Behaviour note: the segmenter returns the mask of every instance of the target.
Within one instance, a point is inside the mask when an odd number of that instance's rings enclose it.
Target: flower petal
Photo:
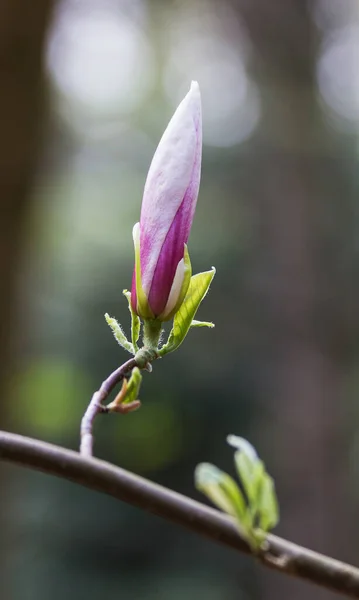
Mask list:
[[[202,139],[200,94],[198,84],[193,82],[190,90],[179,106],[163,135],[152,161],[145,186],[140,224],[142,286],[145,294],[149,296],[155,272],[159,268],[158,274],[165,273],[166,283],[161,295],[166,297],[162,306],[157,307],[157,290],[153,291],[154,311],[156,315],[159,307],[163,311],[169,294],[178,263],[183,255],[183,244],[187,242],[198,194],[200,176]],[[170,245],[176,242],[168,257],[159,265],[160,255],[167,253]]]
[[[178,264],[176,272],[164,311],[159,315],[159,319],[163,321],[170,320],[177,311],[185,298],[190,282],[192,274],[192,268],[187,247],[185,244],[184,256]]]
[[[131,303],[133,309],[136,313],[144,318],[153,318],[154,316],[149,306],[148,300],[142,286],[141,275],[140,252],[140,224],[137,222],[133,228],[133,237],[135,252],[135,267],[132,282]]]

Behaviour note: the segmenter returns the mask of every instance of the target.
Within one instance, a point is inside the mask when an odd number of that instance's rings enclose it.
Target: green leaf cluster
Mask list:
[[[257,552],[265,540],[267,533],[276,526],[279,520],[279,508],[273,480],[266,471],[264,463],[259,458],[253,447],[245,440],[237,436],[228,436],[227,440],[230,445],[235,447],[234,462],[241,486],[229,475],[210,463],[200,463],[195,470],[195,482],[197,489],[204,493],[217,506],[235,519],[241,535],[249,544],[253,551]]]
[[[137,410],[140,406],[140,402],[138,399],[138,395],[142,380],[142,376],[139,367],[134,367],[131,372],[130,380],[123,378],[122,387],[116,398],[106,407],[111,412],[120,412],[125,413]]]
[[[207,293],[215,273],[215,269],[191,277],[189,285],[181,304],[173,316],[173,327],[165,344],[161,344],[163,318],[142,318],[143,323],[134,311],[131,302],[131,293],[127,290],[122,291],[126,298],[131,316],[131,341],[128,340],[121,326],[115,318],[111,317],[106,313],[105,318],[113,333],[116,340],[120,346],[134,356],[134,362],[136,366],[132,369],[130,379],[123,379],[122,387],[114,401],[107,405],[108,412],[117,412],[126,413],[138,409],[141,404],[137,398],[142,378],[140,369],[151,371],[153,361],[178,348],[183,341],[191,327],[214,327],[213,323],[194,320],[195,315],[201,302]],[[143,347],[139,347],[138,342],[141,331],[141,324],[143,325],[142,338]],[[188,259],[188,253],[186,249]]]
[[[162,325],[160,320],[156,319],[145,319],[143,324],[144,326],[144,347],[151,348],[153,357],[153,349],[155,352],[155,357],[162,357],[178,348],[182,343],[191,327],[192,328],[205,327],[213,328],[214,324],[211,322],[194,320],[194,317],[202,301],[206,295],[215,274],[215,269],[213,268],[209,271],[200,273],[191,277],[187,292],[180,307],[173,317],[173,326],[166,343],[162,345],[160,343]],[[121,326],[115,318],[111,317],[106,313],[105,318],[112,331],[117,342],[123,349],[135,356],[138,355],[140,364],[146,364],[147,360],[142,360],[143,349],[139,348],[138,343],[141,327],[141,321],[137,314],[133,311],[131,303],[131,294],[128,290],[124,290],[123,293],[127,299],[131,318],[131,343],[127,338]],[[151,343],[151,335],[153,334],[153,343]]]

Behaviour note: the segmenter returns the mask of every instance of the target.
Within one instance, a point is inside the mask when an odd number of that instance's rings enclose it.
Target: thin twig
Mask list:
[[[107,412],[105,407],[102,404],[106,398],[113,389],[124,377],[128,373],[137,365],[135,358],[130,359],[113,372],[107,379],[103,381],[99,390],[94,393],[81,422],[81,426],[80,435],[81,439],[80,444],[80,453],[86,456],[92,456],[93,450],[93,424],[96,417],[99,413]]]
[[[10,433],[0,431],[0,459],[13,462],[64,478],[89,488],[109,495],[162,517],[246,554],[252,554],[250,547],[240,537],[234,521],[218,511],[205,506],[184,496],[169,490],[108,463],[94,458],[89,458],[60,447]],[[266,566],[276,570],[317,584],[352,598],[359,598],[359,569],[304,548],[273,535],[269,535],[265,546],[257,558]]]

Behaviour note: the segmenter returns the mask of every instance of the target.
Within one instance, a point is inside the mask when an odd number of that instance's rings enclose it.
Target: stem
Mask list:
[[[103,402],[116,385],[118,383],[123,379],[126,374],[134,368],[137,364],[136,360],[133,357],[126,362],[112,373],[107,379],[103,381],[99,390],[94,393],[83,417],[81,423],[80,435],[81,439],[80,444],[80,453],[87,456],[92,456],[93,450],[93,432],[92,434],[94,420],[98,414],[107,412],[106,407],[102,405]]]
[[[297,545],[273,535],[268,535],[265,546],[259,556],[254,555],[247,543],[240,537],[234,520],[219,512],[179,494],[96,458],[88,458],[77,453],[57,446],[14,434],[0,431],[0,459],[9,461],[67,479],[91,489],[99,491],[136,506],[212,539],[216,542],[224,544],[240,552],[250,554],[258,559],[266,566],[280,572],[314,583],[352,598],[359,598],[359,569]]]
[[[156,319],[145,319],[143,322],[143,340],[144,348],[155,351],[157,356],[157,350],[162,330],[162,323]]]

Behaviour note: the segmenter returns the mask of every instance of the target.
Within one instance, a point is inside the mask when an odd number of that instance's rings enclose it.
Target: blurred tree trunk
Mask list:
[[[339,197],[343,213],[347,210],[348,185],[341,171],[335,134],[327,130],[319,112],[314,78],[317,46],[316,33],[305,2],[300,0],[280,1],[257,0],[249,2],[242,0],[237,5],[248,26],[257,54],[256,66],[263,104],[263,121],[259,137],[255,142],[257,153],[251,162],[253,196],[251,200],[257,213],[257,229],[259,241],[252,293],[263,317],[263,369],[257,372],[263,403],[273,420],[273,427],[268,429],[268,412],[265,429],[259,432],[259,438],[265,436],[272,471],[276,476],[279,497],[286,509],[279,532],[293,541],[343,559],[350,559],[348,503],[346,499],[345,469],[347,450],[344,439],[341,403],[343,374],[341,361],[342,343],[346,344],[343,318],[346,308],[341,298],[327,302],[333,296],[325,278],[335,288],[339,283],[328,254],[323,253],[326,233],[321,223]],[[331,593],[272,574],[264,574],[262,598],[281,598],[315,600],[334,598]]]
[[[6,427],[6,397],[7,379],[11,363],[12,336],[15,329],[16,289],[17,269],[21,252],[21,235],[27,210],[36,163],[36,159],[41,141],[41,119],[44,102],[44,92],[42,66],[44,40],[52,4],[50,0],[40,0],[36,2],[25,3],[20,0],[2,0],[0,7],[0,79],[1,83],[0,106],[0,211],[0,278],[2,292],[0,298],[0,428]],[[0,576],[0,596],[7,599],[11,598],[9,589],[2,589],[6,584],[6,558],[9,554],[10,538],[6,529],[6,504],[4,500],[6,471],[3,465],[0,469],[0,487],[1,493],[0,516],[0,568],[4,570]]]

